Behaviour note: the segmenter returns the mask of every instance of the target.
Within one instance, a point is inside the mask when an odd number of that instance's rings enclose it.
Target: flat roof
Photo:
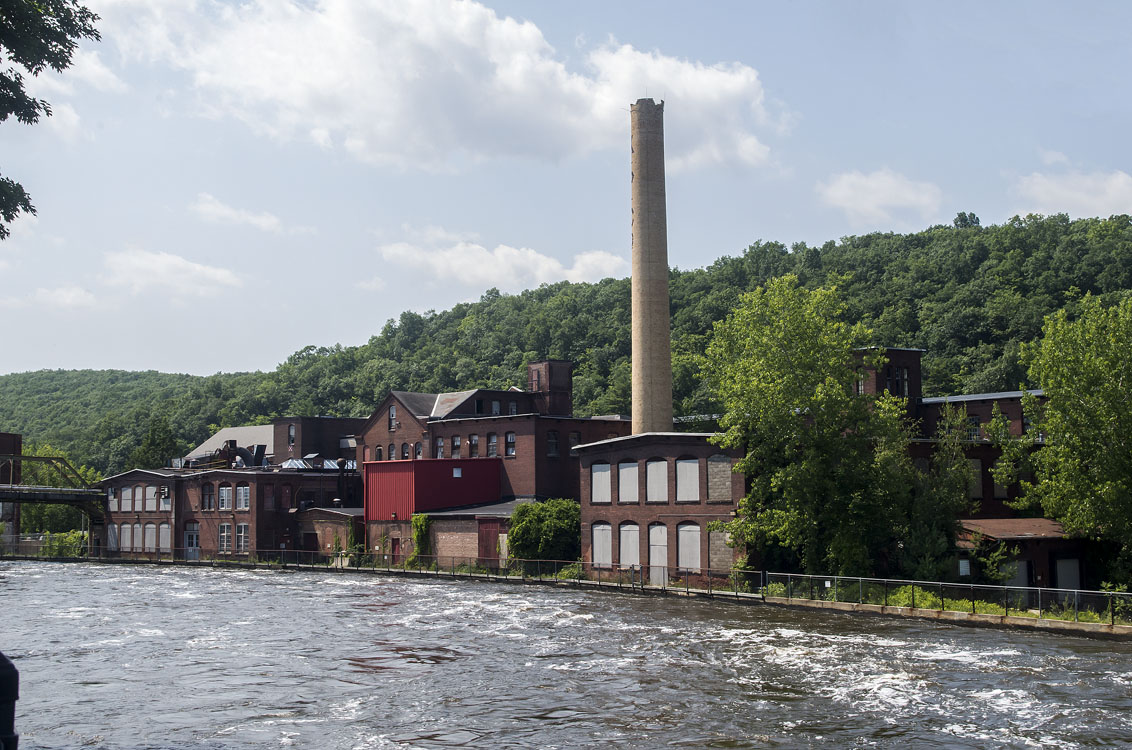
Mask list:
[[[1009,399],[1020,399],[1024,394],[1028,393],[1039,397],[1044,395],[1044,391],[1040,389],[1035,389],[1027,391],[1010,391],[935,397],[924,398],[920,399],[922,404],[937,404],[951,402],[964,402],[986,400]]]
[[[517,499],[509,501],[440,509],[433,511],[427,511],[425,514],[431,517],[485,516],[511,517],[515,509],[519,504],[533,502],[529,499]]]
[[[648,438],[666,439],[670,440],[676,438],[696,438],[705,440],[723,433],[664,432],[645,432],[631,435],[605,439],[600,441],[572,446],[571,450],[575,450],[609,445]]]
[[[1065,538],[1065,533],[1061,524],[1055,520],[1044,518],[990,518],[984,519],[960,519],[960,524],[965,531],[984,535],[1001,541],[1033,539],[1046,539]]]

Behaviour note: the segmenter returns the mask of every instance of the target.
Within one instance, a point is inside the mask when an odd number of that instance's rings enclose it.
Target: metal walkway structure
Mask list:
[[[19,477],[23,462],[45,464],[58,479],[60,486],[43,486],[8,484],[0,484],[0,502],[62,504],[73,506],[84,512],[94,524],[102,523],[105,519],[106,511],[105,498],[101,490],[89,486],[78,471],[66,458],[16,455],[0,455],[0,469],[7,467],[9,471],[0,471],[0,475]]]

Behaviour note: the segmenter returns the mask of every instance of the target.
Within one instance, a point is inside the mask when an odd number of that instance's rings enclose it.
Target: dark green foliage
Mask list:
[[[99,17],[74,0],[5,0],[0,6],[0,67],[0,123],[14,115],[20,123],[31,124],[37,123],[41,115],[51,116],[49,103],[29,95],[25,89],[23,72],[35,76],[49,68],[59,73],[68,68],[80,38],[99,40],[99,34],[94,25]],[[7,178],[0,178],[0,240],[9,235],[8,224],[21,212],[34,214],[35,210],[22,186]]]
[[[181,454],[180,447],[167,418],[161,414],[150,418],[148,431],[137,449],[130,454],[129,462],[130,468],[153,469],[168,466],[171,458]]]
[[[524,503],[517,506],[513,514],[507,540],[509,554],[515,558],[533,560],[575,561],[580,557],[580,507],[574,500],[558,498],[534,503]]]
[[[413,514],[411,518],[411,523],[413,546],[411,560],[413,561],[422,556],[427,557],[431,555],[430,535],[431,519],[427,514]]]
[[[305,347],[269,373],[235,373],[199,377],[148,372],[94,371],[46,371],[0,376],[0,430],[22,432],[30,440],[47,440],[107,474],[123,470],[157,414],[167,418],[183,448],[198,444],[216,427],[265,422],[275,416],[314,414],[366,417],[390,389],[432,391],[525,385],[525,363],[532,358],[553,357],[575,361],[574,402],[579,415],[629,412],[630,280],[608,279],[593,284],[557,283],[509,296],[491,289],[477,301],[439,312],[404,312],[362,346]],[[979,226],[968,217],[964,226],[937,226],[915,234],[870,234],[814,247],[758,242],[736,257],[723,257],[705,268],[670,273],[675,414],[719,414],[720,406],[707,391],[698,370],[712,324],[734,308],[740,295],[784,274],[794,272],[808,289],[836,283],[845,304],[845,321],[866,323],[876,344],[924,348],[924,389],[927,396],[1015,389],[1028,378],[1018,359],[1021,344],[1038,338],[1044,317],[1091,292],[1109,301],[1132,286],[1132,221],[1128,216],[1074,221],[1058,216],[1016,218],[1000,226]]]

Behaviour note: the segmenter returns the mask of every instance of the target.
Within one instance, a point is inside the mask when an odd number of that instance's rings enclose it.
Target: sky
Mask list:
[[[973,211],[986,225],[1029,213],[1105,216],[1132,212],[1131,3],[642,2],[484,3],[437,0],[91,0],[102,42],[82,42],[68,71],[29,79],[31,93],[50,101],[55,114],[35,125],[0,123],[0,171],[29,190],[39,215],[19,218],[0,248],[0,318],[6,320],[0,374],[41,369],[104,368],[194,373],[269,370],[304,346],[361,345],[404,310],[444,310],[495,287],[510,294],[545,283],[629,276],[629,103],[643,97],[665,100],[669,263],[682,269],[702,267],[760,240],[814,244],[873,231],[913,232]]]

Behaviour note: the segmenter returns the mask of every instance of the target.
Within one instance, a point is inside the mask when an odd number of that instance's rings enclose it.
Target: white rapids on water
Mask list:
[[[142,566],[0,562],[0,647],[22,673],[16,723],[23,748],[228,748],[625,747],[1065,747],[1132,744],[1132,643],[701,601],[498,584],[361,575]]]

